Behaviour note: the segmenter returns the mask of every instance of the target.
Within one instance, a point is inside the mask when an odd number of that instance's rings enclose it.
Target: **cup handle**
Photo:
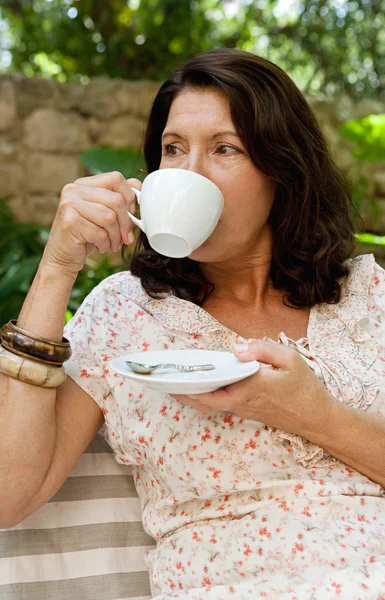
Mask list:
[[[133,223],[136,224],[145,234],[145,229],[142,220],[138,219],[128,211],[127,211],[130,218]],[[137,199],[139,206],[140,204],[141,191],[131,187],[131,189],[134,193]]]

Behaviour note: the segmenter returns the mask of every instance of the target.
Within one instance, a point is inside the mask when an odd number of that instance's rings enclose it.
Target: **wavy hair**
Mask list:
[[[228,99],[233,123],[255,167],[276,184],[275,198],[269,219],[272,233],[271,279],[275,288],[284,290],[284,303],[296,307],[309,307],[321,302],[336,303],[340,300],[342,280],[350,274],[346,261],[352,254],[354,247],[354,230],[351,216],[352,202],[348,184],[332,160],[326,141],[314,115],[304,97],[286,73],[270,61],[247,52],[230,49],[220,49],[201,53],[188,60],[162,85],[154,101],[149,117],[144,146],[144,152],[148,173],[158,169],[161,161],[161,137],[166,125],[171,104],[178,94],[185,88],[220,90]],[[151,298],[159,298],[170,292],[183,299],[201,305],[212,292],[215,286],[203,276],[199,263],[188,258],[178,259],[165,257],[152,250],[145,234],[141,231],[130,264],[131,272],[140,278],[143,288]]]

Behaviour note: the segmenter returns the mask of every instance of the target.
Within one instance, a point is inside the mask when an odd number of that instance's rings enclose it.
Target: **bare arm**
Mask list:
[[[61,485],[103,423],[101,410],[89,395],[68,378],[58,389],[46,389],[18,381],[0,373],[0,527],[12,527],[48,500]],[[142,186],[137,180],[126,181],[122,175],[115,172],[80,179],[64,188],[59,206],[44,255],[18,320],[19,327],[36,335],[55,341],[62,340],[65,314],[71,290],[79,271],[84,265],[86,257],[97,248],[102,252],[119,249],[122,243],[131,243],[133,226],[126,212],[136,198],[129,185]]]
[[[357,470],[385,488],[385,418],[375,414],[351,408],[334,399],[330,413],[324,427],[316,433],[312,432],[309,436],[309,439],[343,462]]]
[[[12,527],[48,500],[62,484],[80,456],[102,425],[103,419],[101,411],[96,403],[69,378],[58,389],[46,389],[21,382],[0,373],[0,457],[0,527]],[[74,278],[40,268],[18,321],[21,327],[47,338],[58,341],[62,339],[65,311]]]
[[[87,447],[101,427],[104,421],[101,411],[95,401],[70,378],[68,378],[57,390],[55,409],[55,438],[51,462],[45,478],[37,492],[19,514],[16,522],[20,522],[51,499],[66,479]]]

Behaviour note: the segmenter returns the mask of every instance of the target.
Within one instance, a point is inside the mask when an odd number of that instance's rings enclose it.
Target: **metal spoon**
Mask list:
[[[173,368],[178,370],[182,372],[188,372],[201,371],[212,370],[216,368],[213,364],[197,365],[188,366],[182,365],[172,364],[164,363],[166,364],[149,365],[136,362],[129,361],[125,361],[129,368],[134,372],[139,374],[146,375],[150,374],[154,371],[159,368]]]

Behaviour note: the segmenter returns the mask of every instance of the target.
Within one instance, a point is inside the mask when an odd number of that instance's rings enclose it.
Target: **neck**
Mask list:
[[[206,278],[215,285],[215,289],[210,298],[215,300],[228,299],[230,298],[240,304],[254,304],[263,305],[272,294],[276,295],[278,292],[274,289],[270,278],[271,258],[271,254],[270,250],[265,250],[240,258],[235,258],[225,262],[212,264],[206,263],[201,264],[201,269]]]

